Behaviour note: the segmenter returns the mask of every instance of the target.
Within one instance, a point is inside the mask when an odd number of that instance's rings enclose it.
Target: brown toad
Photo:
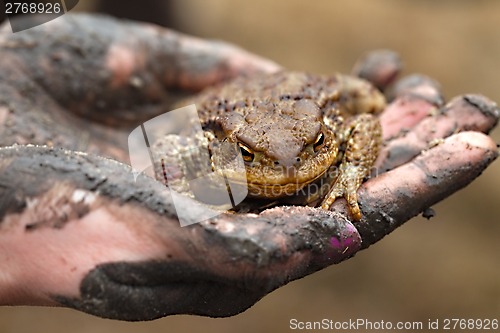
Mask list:
[[[304,73],[283,71],[275,74],[264,74],[248,78],[239,78],[225,85],[206,90],[192,100],[196,105],[204,133],[203,141],[211,155],[211,162],[220,164],[223,147],[230,143],[239,149],[245,162],[246,179],[231,171],[231,165],[225,164],[224,175],[233,183],[247,183],[250,198],[260,198],[295,204],[319,204],[323,208],[328,210],[337,197],[345,197],[354,219],[359,220],[361,216],[356,193],[363,180],[369,173],[378,153],[382,139],[380,123],[374,115],[385,107],[385,97],[367,82],[354,77],[341,75],[323,76]]]

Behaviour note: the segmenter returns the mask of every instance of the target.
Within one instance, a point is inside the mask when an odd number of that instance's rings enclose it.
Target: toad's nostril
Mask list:
[[[283,168],[283,170],[287,169],[288,168],[297,168],[302,160],[300,157],[290,157],[286,159],[282,159],[274,161],[274,164],[275,168]]]

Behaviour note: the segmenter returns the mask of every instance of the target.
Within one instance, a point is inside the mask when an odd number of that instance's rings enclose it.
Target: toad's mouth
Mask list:
[[[248,178],[244,179],[240,177],[233,177],[236,175],[226,174],[225,175],[230,182],[238,185],[247,186],[249,196],[259,198],[265,198],[272,199],[295,195],[299,191],[306,186],[316,181],[325,176],[330,167],[326,167],[314,172],[310,172],[303,174],[299,173],[294,177],[282,175],[260,175],[259,177],[246,174]]]

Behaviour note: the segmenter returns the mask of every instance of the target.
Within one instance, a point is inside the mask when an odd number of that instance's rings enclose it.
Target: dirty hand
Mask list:
[[[235,76],[280,69],[277,65],[224,43],[200,40],[148,25],[86,15],[66,15],[52,22],[14,35],[4,27],[0,34],[0,147],[0,196],[0,304],[23,304],[65,306],[103,317],[125,320],[147,320],[174,314],[195,314],[209,316],[230,316],[245,310],[271,291],[289,282],[346,259],[379,240],[409,219],[471,182],[497,157],[497,146],[487,135],[497,122],[499,114],[495,104],[483,96],[469,95],[454,98],[444,106],[436,84],[421,76],[412,76],[397,83],[392,90],[393,99],[381,117],[385,143],[377,163],[378,175],[367,181],[358,192],[363,219],[351,224],[344,200],[336,201],[330,212],[310,207],[275,207],[258,214],[222,214],[212,220],[184,227],[179,226],[172,203],[162,184],[145,176],[139,176],[136,183],[127,162],[126,139],[130,129],[156,114],[167,111],[178,96]],[[370,80],[383,89],[393,78],[398,66],[391,55],[382,53],[366,58],[357,65],[354,73]]]

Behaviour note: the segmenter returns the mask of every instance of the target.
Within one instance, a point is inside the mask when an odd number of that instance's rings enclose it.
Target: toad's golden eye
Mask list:
[[[314,151],[316,152],[320,149],[321,149],[324,144],[325,138],[323,132],[320,132],[317,137],[314,143]]]
[[[238,143],[243,159],[246,162],[252,162],[254,159],[255,155],[253,151],[247,146],[241,143]]]

